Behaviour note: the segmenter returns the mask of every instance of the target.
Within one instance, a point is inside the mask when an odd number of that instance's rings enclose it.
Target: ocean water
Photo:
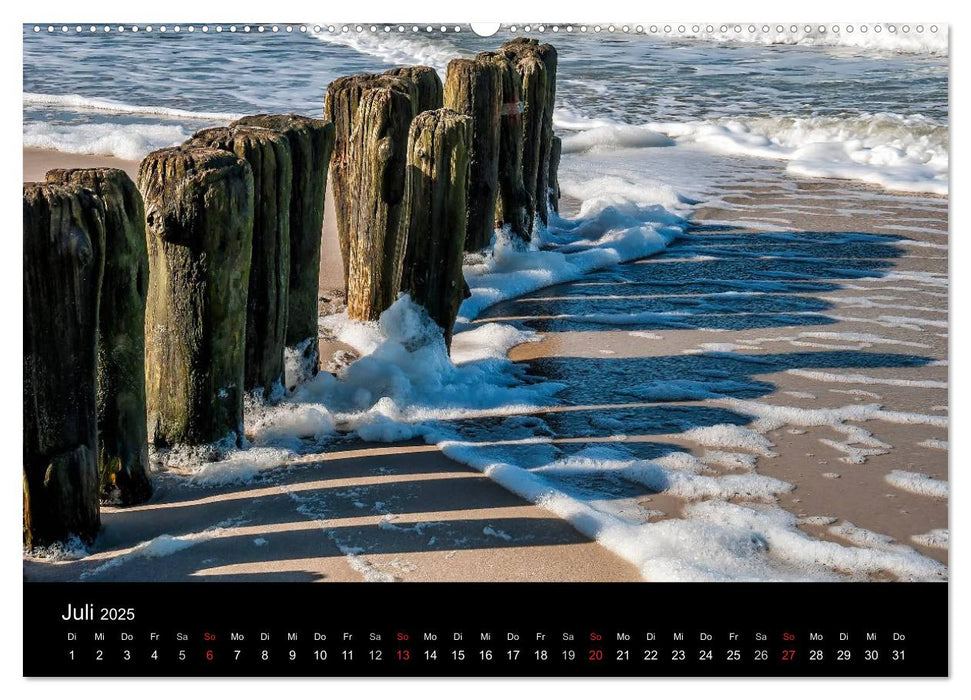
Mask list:
[[[850,178],[897,190],[946,194],[948,165],[948,54],[946,26],[899,29],[873,25],[840,32],[750,32],[745,27],[663,36],[602,32],[542,34],[560,50],[556,122],[570,156],[615,150],[651,150],[671,146],[785,161],[792,176]],[[218,31],[144,32],[35,31],[24,26],[24,142],[27,146],[137,158],[151,149],[178,143],[194,130],[245,113],[282,110],[319,117],[326,85],[338,76],[364,71],[382,71],[392,65],[426,63],[444,72],[449,59],[493,48],[511,35],[508,27],[486,39],[467,31],[349,31],[294,32]],[[640,154],[648,168],[655,155]]]
[[[874,403],[811,411],[757,402],[771,389],[745,356],[726,359],[731,348],[718,346],[661,365],[554,358],[530,367],[507,360],[506,351],[549,330],[613,328],[648,341],[666,328],[705,326],[728,330],[739,315],[794,329],[820,321],[812,299],[796,301],[802,275],[823,265],[828,246],[835,258],[858,246],[862,262],[875,242],[862,234],[817,235],[775,231],[741,242],[752,255],[713,260],[692,249],[691,214],[696,204],[716,202],[732,182],[771,183],[773,178],[843,178],[898,192],[946,194],[948,167],[948,65],[946,33],[876,31],[862,33],[695,32],[693,36],[637,36],[615,32],[543,35],[560,50],[555,127],[564,140],[560,187],[577,205],[571,218],[554,217],[526,251],[498,234],[490,252],[466,260],[465,275],[473,295],[463,303],[451,354],[422,311],[403,296],[376,324],[353,323],[340,314],[320,320],[323,327],[362,355],[335,377],[324,371],[273,406],[248,405],[246,449],[227,451],[218,462],[181,464],[199,487],[260,480],[295,458],[349,438],[388,442],[419,438],[565,519],[655,580],[858,579],[886,570],[903,579],[941,580],[947,568],[903,546],[845,546],[808,537],[795,517],[772,503],[794,485],[755,472],[755,459],[773,455],[765,425],[826,426],[846,440],[835,444],[853,459],[880,453],[881,443],[855,423],[873,420],[946,428],[946,417],[889,412]],[[342,75],[420,62],[444,71],[449,59],[496,47],[511,34],[482,38],[467,32],[232,33],[226,24],[223,32],[53,33],[24,28],[24,145],[137,159],[152,149],[179,143],[197,129],[258,111],[287,111],[319,116],[327,83]],[[735,472],[716,477],[691,453],[649,442],[643,451],[598,444],[596,438],[638,432],[687,436]],[[627,274],[631,285],[696,285],[701,299],[648,302],[598,296],[598,286]],[[658,254],[697,260],[712,279],[641,279],[619,264]],[[579,281],[570,299],[553,302],[537,327],[507,322],[520,303],[543,310],[545,286]],[[667,493],[686,502],[683,517],[656,521],[637,502],[646,493]],[[917,473],[899,472],[889,486],[940,495],[946,487]],[[720,397],[716,406],[692,407],[662,402]],[[841,367],[840,353],[819,353],[820,368]],[[867,277],[841,262],[832,277]],[[882,536],[856,527],[850,534],[863,543]],[[558,437],[590,439],[573,447],[555,444]],[[636,407],[597,411],[596,405],[618,402]],[[920,281],[946,293],[946,278]],[[892,365],[893,355],[875,355],[874,366]],[[779,356],[772,369],[798,371]],[[767,293],[787,291],[783,307]],[[800,246],[816,249],[813,258],[799,255]]]

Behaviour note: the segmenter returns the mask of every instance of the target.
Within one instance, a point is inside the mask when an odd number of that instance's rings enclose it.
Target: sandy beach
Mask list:
[[[894,193],[838,180],[806,180],[778,177],[778,167],[747,163],[737,181],[718,192],[719,205],[698,209],[692,229],[659,255],[496,305],[476,322],[514,321],[543,334],[541,340],[512,348],[510,358],[528,365],[531,374],[567,382],[564,405],[533,413],[554,429],[553,444],[618,445],[646,457],[671,449],[696,459],[708,475],[756,474],[793,485],[770,499],[797,518],[800,530],[823,541],[887,550],[905,546],[946,564],[948,551],[932,535],[947,528],[947,498],[921,488],[921,476],[947,480],[947,199]],[[174,470],[157,475],[153,500],[134,509],[102,508],[103,532],[89,555],[77,560],[25,560],[27,580],[570,581],[641,581],[643,572],[552,513],[514,495],[478,472],[415,440],[384,445],[349,440],[321,454],[304,455],[246,485],[199,486]],[[718,375],[740,387],[698,400],[686,395],[636,395],[629,385],[630,373],[661,382]],[[24,180],[37,180],[51,167],[119,166],[134,175],[136,162],[24,149]],[[697,425],[741,424],[764,439],[734,444],[706,431],[675,430],[673,415],[707,415]],[[636,500],[651,521],[684,518],[694,499],[659,492]],[[332,215],[325,219],[321,295],[343,286]],[[736,293],[745,278],[761,280],[728,312],[714,295]],[[674,307],[690,315],[673,319],[649,313]],[[595,387],[584,381],[594,367],[606,384]],[[750,270],[775,271],[772,275],[749,275]],[[879,570],[869,578],[895,578]],[[324,343],[324,360],[335,347]],[[636,322],[621,317],[639,312]]]

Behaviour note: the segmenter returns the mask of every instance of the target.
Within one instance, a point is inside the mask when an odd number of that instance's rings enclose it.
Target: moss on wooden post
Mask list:
[[[285,341],[288,347],[294,348],[310,341],[304,352],[313,375],[319,368],[318,333],[318,319],[319,273],[325,192],[329,165],[334,142],[334,123],[286,113],[286,115],[259,115],[244,117],[229,126],[256,126],[270,129],[284,136],[289,144],[293,172],[289,221],[290,247],[289,286],[289,304]]]
[[[500,112],[502,105],[502,82],[498,65],[488,55],[472,59],[455,59],[448,64],[445,92],[445,107],[471,117],[472,141],[468,188],[465,245],[466,251],[477,251],[489,246],[494,230],[496,205],[498,189],[500,140]]]
[[[102,200],[89,190],[76,185],[28,183],[23,190],[24,425],[23,496],[23,541],[28,549],[65,540],[73,534],[90,543],[100,527],[99,482],[97,463],[97,347],[100,288],[104,269],[105,209]]]
[[[263,397],[270,397],[284,378],[284,353],[289,305],[290,254],[290,217],[292,178],[292,163],[288,139],[274,130],[252,126],[207,129],[197,132],[186,145],[217,148],[234,153],[251,165],[254,187],[254,209],[251,262],[247,303],[244,388],[249,391],[261,388]]]
[[[466,227],[466,193],[470,169],[473,123],[472,118],[449,109],[422,112],[412,123],[408,143],[406,211],[401,224],[407,231],[407,246],[401,290],[407,291],[415,302],[425,307],[431,317],[442,329],[446,343],[450,345],[454,322],[466,289],[462,272],[462,265]]]
[[[349,317],[356,320],[374,320],[393,303],[399,292],[406,234],[400,227],[404,194],[408,131],[412,120],[411,101],[406,93],[393,86],[367,90],[361,97],[349,151],[349,179],[353,199],[349,214],[348,240],[347,311]]]
[[[97,412],[98,416],[98,460],[102,500],[130,505],[146,501],[152,493],[148,470],[148,449],[146,425],[144,325],[149,271],[146,246],[144,205],[136,186],[124,171],[112,168],[53,170],[45,175],[49,183],[80,185],[100,196],[105,206],[105,265],[100,297]]]
[[[252,251],[254,192],[252,170],[247,162],[224,150],[184,147],[157,150],[142,159],[137,182],[145,203],[149,269],[145,331],[146,353],[146,385],[149,440],[157,446],[198,445],[216,441],[233,434],[238,440],[243,431],[244,359],[247,301]]]

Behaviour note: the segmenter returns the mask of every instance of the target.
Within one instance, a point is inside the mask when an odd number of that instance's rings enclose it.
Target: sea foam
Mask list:
[[[117,123],[63,124],[40,122],[30,122],[23,125],[23,147],[55,150],[67,153],[108,155],[127,160],[139,160],[149,152],[161,148],[179,145],[192,135],[192,131],[179,125],[134,123],[128,124]]]
[[[655,122],[639,125],[597,122],[587,126],[573,117],[557,125],[563,129],[574,128],[563,136],[564,152],[586,152],[689,144],[716,153],[786,161],[789,174],[811,177],[825,177],[856,180],[894,190],[945,195],[948,191],[948,126],[922,115],[902,115],[894,113],[866,113],[847,117],[743,117],[673,122]]]
[[[326,43],[346,46],[362,54],[377,57],[387,65],[428,65],[434,68],[444,77],[447,64],[452,59],[471,56],[473,52],[457,47],[445,39],[427,40],[419,35],[414,37],[397,33],[349,32],[322,32],[313,34],[314,38]]]
[[[152,105],[134,105],[108,99],[89,97],[77,94],[49,94],[24,92],[23,97],[23,105],[25,109],[66,109],[79,112],[103,112],[115,114],[142,115],[176,119],[231,121],[243,115],[231,113],[195,111]]]

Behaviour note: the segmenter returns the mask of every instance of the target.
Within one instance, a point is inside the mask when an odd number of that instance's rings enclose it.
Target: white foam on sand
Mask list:
[[[799,338],[813,338],[844,341],[861,343],[863,347],[868,347],[874,345],[891,345],[921,348],[928,348],[932,346],[924,343],[884,337],[873,334],[848,332],[834,332],[812,331],[812,332],[799,332]]]
[[[844,522],[829,527],[829,532],[846,540],[857,546],[885,550],[900,549],[901,545],[896,544],[893,538],[856,525],[850,522]]]
[[[248,449],[230,450],[223,454],[222,458],[215,461],[198,463],[191,466],[186,473],[186,481],[193,485],[203,487],[214,487],[248,483],[268,471],[284,465],[295,456],[293,452],[287,449],[263,447],[252,447]]]
[[[577,219],[564,219],[551,213],[548,229],[537,222],[533,240],[528,246],[506,231],[497,232],[492,248],[479,261],[465,266],[465,279],[472,293],[459,308],[459,323],[470,322],[489,306],[554,284],[576,280],[589,272],[645,257],[663,250],[688,225],[682,214],[687,213],[687,207],[674,190],[660,182],[632,174],[629,178],[614,176],[591,178],[587,169],[594,166],[585,160],[583,175],[564,169],[560,176],[561,191],[582,201]]]
[[[752,454],[733,452],[718,450],[708,450],[702,455],[701,460],[704,464],[718,466],[729,469],[742,470],[754,470],[758,456]]]
[[[878,404],[856,404],[835,408],[804,408],[776,405],[754,401],[731,398],[726,398],[719,401],[742,412],[759,417],[754,427],[762,433],[789,425],[806,427],[829,426],[841,431],[846,432],[859,427],[846,425],[847,421],[860,422],[875,420],[898,424],[925,425],[936,427],[947,427],[946,417],[907,412],[886,411]]]
[[[776,456],[771,449],[773,443],[755,429],[733,424],[721,424],[690,429],[681,433],[682,437],[707,447],[743,449],[765,456]]]
[[[875,377],[855,374],[835,373],[797,369],[789,369],[787,373],[799,377],[816,381],[836,383],[861,384],[871,385],[875,384],[892,386],[916,388],[947,388],[947,382],[932,380],[913,380],[894,378]]]
[[[71,561],[86,557],[89,553],[89,549],[80,538],[72,534],[66,541],[56,543],[43,547],[36,547],[31,550],[24,549],[24,558],[35,560],[43,560],[48,562]]]
[[[881,421],[898,424],[925,425],[936,427],[947,427],[947,418],[915,413],[888,411],[878,404],[856,404],[835,408],[805,408],[778,405],[733,398],[724,398],[716,401],[739,412],[756,417],[751,429],[765,439],[762,434],[785,427],[820,427],[825,426],[845,435],[843,442],[821,437],[820,442],[843,453],[842,462],[853,464],[863,464],[868,457],[887,453],[893,446],[878,439],[869,431],[853,423],[872,421]]]
[[[888,572],[903,580],[944,580],[946,567],[915,552],[887,551],[822,542],[799,531],[796,517],[774,506],[746,506],[715,499],[686,504],[683,519],[632,522],[619,513],[604,509],[604,501],[593,504],[574,497],[550,483],[543,474],[504,462],[491,460],[488,455],[464,443],[442,444],[447,455],[471,465],[515,493],[563,517],[583,533],[637,566],[646,580],[695,581],[863,579],[878,572]]]
[[[927,547],[942,549],[947,549],[949,545],[949,529],[935,529],[926,533],[912,536],[911,540],[917,544]]]
[[[165,557],[183,550],[210,539],[217,534],[218,530],[213,529],[181,536],[175,536],[164,534],[139,544],[122,554],[115,556],[93,569],[81,573],[81,579],[93,578],[109,570],[123,565],[135,559],[153,559]]]
[[[657,461],[633,460],[625,453],[607,448],[592,448],[562,460],[558,460],[530,469],[531,473],[549,477],[579,477],[610,476],[646,486],[653,493],[663,493],[691,501],[713,499],[737,499],[771,502],[781,494],[794,490],[794,485],[769,477],[753,473],[728,475],[715,477],[695,473],[693,469],[684,469]]]
[[[922,473],[899,470],[894,470],[885,476],[885,480],[894,487],[911,493],[938,498],[949,498],[949,482],[939,480]]]

